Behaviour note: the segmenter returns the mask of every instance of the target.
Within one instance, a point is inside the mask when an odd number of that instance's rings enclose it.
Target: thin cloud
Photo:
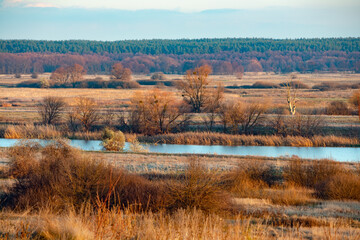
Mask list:
[[[270,7],[322,7],[359,6],[358,0],[300,0],[227,0],[166,0],[134,0],[130,1],[126,0],[105,0],[101,1],[95,0],[50,0],[46,1],[42,0],[4,0],[3,5],[7,7],[56,7],[65,8],[74,7],[79,8],[106,9],[136,10],[151,9],[174,10],[189,12],[219,9],[258,9]]]
[[[25,7],[31,7],[42,8],[46,8],[53,7],[58,8],[58,6],[50,3],[29,3],[31,4],[26,4]]]

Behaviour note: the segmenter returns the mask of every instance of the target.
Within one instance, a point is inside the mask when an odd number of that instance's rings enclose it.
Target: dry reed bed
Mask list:
[[[2,213],[0,217],[12,219],[8,221],[0,220],[0,231],[3,235],[3,239],[24,239],[73,239],[77,240],[84,239],[177,239],[278,239],[347,239],[352,240],[359,239],[360,235],[360,230],[347,225],[340,221],[333,220],[327,226],[302,226],[299,224],[293,227],[289,226],[276,226],[271,219],[265,219],[262,221],[240,215],[236,216],[231,219],[225,219],[219,215],[211,214],[206,214],[197,210],[188,211],[184,210],[179,210],[171,215],[164,212],[156,213],[147,212],[141,213],[134,212],[130,210],[115,210],[103,210],[96,212],[87,212],[77,213],[71,212],[56,215],[47,213],[41,213],[38,215],[24,214],[21,216],[10,213]]]
[[[140,142],[149,143],[183,144],[202,145],[217,145],[240,146],[282,146],[305,147],[356,147],[360,146],[360,141],[356,138],[352,138],[336,136],[314,136],[309,138],[298,136],[287,136],[271,135],[267,136],[263,135],[234,135],[222,133],[206,132],[186,132],[184,133],[179,133],[160,135],[149,136],[129,134],[125,135],[127,139],[131,139],[137,137]],[[4,137],[10,139],[52,139],[64,137],[75,139],[96,140],[101,139],[101,132],[75,132],[59,131],[52,125],[42,125],[26,124],[24,125],[8,125],[4,132]]]
[[[221,133],[203,132],[184,132],[186,133],[181,133],[150,136],[138,136],[139,142],[155,143],[178,144],[208,145],[218,145],[241,146],[285,146],[308,147],[351,147],[360,145],[360,141],[356,138],[352,138],[333,136],[316,136],[308,138],[299,136],[286,136],[286,137],[275,135],[263,136],[265,135],[234,135]]]
[[[238,168],[231,170],[210,170],[196,159],[190,160],[187,168],[180,172],[145,175],[133,174],[97,159],[92,160],[86,155],[67,146],[64,142],[58,141],[43,148],[32,141],[9,149],[10,165],[8,174],[17,179],[13,187],[3,194],[1,201],[2,209],[0,221],[0,233],[6,240],[17,236],[21,239],[106,239],[199,239],[285,239],[308,238],[357,239],[360,235],[359,220],[355,218],[336,219],[289,216],[260,210],[248,214],[234,202],[233,197],[258,198],[280,206],[309,206],[319,200],[315,198],[332,199],[352,199],[360,201],[360,168],[351,170],[344,168],[342,164],[331,161],[292,161],[287,165],[277,168],[259,161],[243,161]],[[16,218],[14,214],[28,212]]]

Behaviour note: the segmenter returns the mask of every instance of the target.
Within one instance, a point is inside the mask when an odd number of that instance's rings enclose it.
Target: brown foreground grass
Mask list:
[[[13,186],[2,190],[0,201],[0,236],[5,239],[244,239],[360,239],[360,212],[359,169],[357,165],[352,168],[346,168],[342,164],[327,160],[315,161],[295,160],[286,165],[277,166],[261,161],[242,161],[235,169],[223,169],[209,168],[196,158],[190,159],[186,168],[175,172],[157,172],[147,171],[135,174],[95,158],[89,159],[90,154],[84,154],[70,147],[63,142],[59,141],[43,147],[29,141],[10,149],[7,153],[10,163],[7,175],[17,179]],[[325,205],[326,199],[338,199],[355,202],[342,202],[334,213],[327,216],[314,214],[315,209]],[[339,193],[339,186],[347,186]],[[255,207],[254,202],[262,203]]]

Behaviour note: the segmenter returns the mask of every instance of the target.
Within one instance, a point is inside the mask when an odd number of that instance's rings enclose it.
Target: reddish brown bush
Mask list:
[[[348,115],[350,114],[350,110],[346,102],[337,101],[333,101],[327,106],[326,111],[326,113],[329,115]]]

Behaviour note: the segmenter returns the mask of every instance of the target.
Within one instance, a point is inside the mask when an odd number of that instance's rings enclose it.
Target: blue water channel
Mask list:
[[[360,147],[307,147],[267,146],[226,146],[214,145],[210,146],[206,145],[190,145],[168,144],[141,144],[148,152],[153,153],[190,154],[216,154],[221,155],[254,156],[277,157],[285,156],[286,157],[295,155],[301,158],[312,159],[323,159],[325,158],[345,162],[360,162]],[[99,140],[69,140],[69,144],[74,147],[87,151],[102,151],[104,150]],[[0,139],[0,147],[11,147],[20,141],[16,139]],[[42,144],[46,144],[49,140],[35,140]],[[125,143],[125,151],[129,151],[129,144]]]

